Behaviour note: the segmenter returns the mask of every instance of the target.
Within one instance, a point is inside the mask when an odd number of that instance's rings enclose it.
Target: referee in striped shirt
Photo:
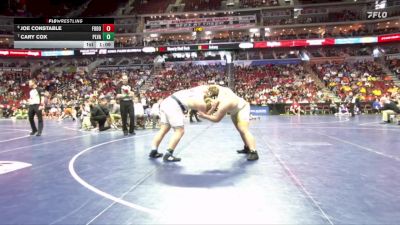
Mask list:
[[[32,131],[30,134],[31,135],[41,136],[43,128],[43,122],[42,111],[44,108],[44,100],[41,96],[41,94],[37,86],[36,81],[32,80],[29,81],[29,86],[31,89],[29,95],[28,106],[29,104],[28,116]],[[38,130],[37,128],[34,119],[35,114],[36,116],[37,114],[38,122]]]
[[[121,117],[123,128],[123,132],[125,136],[128,135],[128,131],[127,122],[129,116],[129,132],[131,135],[135,135],[134,129],[135,121],[135,116],[133,102],[133,98],[135,95],[133,91],[133,89],[129,84],[129,80],[128,76],[124,73],[123,72],[122,79],[122,84],[118,87],[117,92],[117,97],[120,101],[120,107]]]

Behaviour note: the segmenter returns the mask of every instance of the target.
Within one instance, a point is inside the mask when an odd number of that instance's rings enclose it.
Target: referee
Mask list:
[[[117,97],[120,101],[120,109],[123,128],[124,136],[128,135],[127,123],[128,115],[130,120],[129,125],[129,133],[133,135],[135,135],[134,128],[135,123],[134,122],[135,119],[133,103],[134,91],[133,93],[132,88],[128,83],[128,76],[125,74],[123,74],[122,79],[122,83],[117,90]]]
[[[41,136],[43,128],[43,124],[42,111],[44,108],[43,100],[40,92],[35,81],[33,80],[29,80],[29,86],[31,89],[29,95],[28,106],[29,104],[28,116],[32,131],[30,134],[31,135]],[[37,115],[38,119],[38,128],[37,130],[36,126],[34,119],[34,116]]]

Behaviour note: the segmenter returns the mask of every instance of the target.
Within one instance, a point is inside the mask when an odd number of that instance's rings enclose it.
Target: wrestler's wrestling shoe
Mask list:
[[[242,154],[247,154],[251,151],[250,150],[249,148],[245,146],[244,149],[240,150],[237,150],[237,153]]]
[[[163,156],[163,154],[158,152],[157,150],[152,150],[149,155],[150,158],[158,158]]]
[[[253,152],[249,152],[247,158],[248,161],[254,161],[259,159],[259,157],[257,151],[251,151]]]
[[[163,160],[165,162],[177,162],[181,161],[181,158],[174,157],[170,152],[168,152],[164,155]]]

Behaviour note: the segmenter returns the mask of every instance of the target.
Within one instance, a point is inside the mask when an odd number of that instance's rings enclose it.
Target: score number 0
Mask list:
[[[114,24],[103,24],[103,32],[114,32],[115,29]]]

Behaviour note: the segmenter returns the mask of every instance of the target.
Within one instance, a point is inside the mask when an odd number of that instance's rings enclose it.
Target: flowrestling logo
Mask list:
[[[367,12],[367,18],[370,19],[383,19],[388,17],[388,13],[385,11],[371,11]]]

